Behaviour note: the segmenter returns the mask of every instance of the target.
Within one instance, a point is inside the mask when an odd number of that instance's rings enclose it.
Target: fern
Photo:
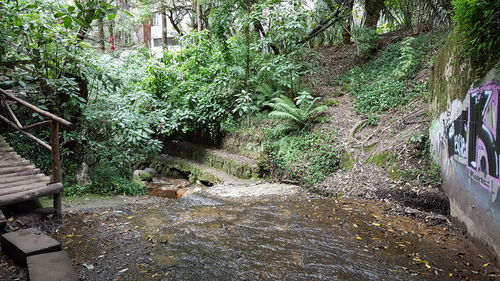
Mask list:
[[[314,98],[309,94],[302,93],[295,101],[288,97],[282,96],[272,99],[272,103],[268,105],[274,110],[269,113],[269,117],[283,120],[287,122],[287,131],[298,130],[306,128],[316,121],[328,108],[326,105],[317,105],[318,98]]]

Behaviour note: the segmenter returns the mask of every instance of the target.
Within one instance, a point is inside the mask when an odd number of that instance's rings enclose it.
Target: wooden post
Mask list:
[[[60,154],[59,131],[59,123],[56,121],[52,121],[51,126],[51,146],[52,150],[51,151],[52,161],[53,183],[60,183],[62,180],[62,173],[60,159]],[[58,193],[54,195],[54,208],[57,216],[62,216],[62,193]]]

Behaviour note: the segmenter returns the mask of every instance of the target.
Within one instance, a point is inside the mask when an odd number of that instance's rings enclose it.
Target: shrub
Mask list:
[[[496,0],[455,0],[453,3],[455,14],[452,18],[461,37],[456,42],[461,45],[467,56],[475,62],[488,68],[497,62],[500,57],[500,1]]]
[[[286,172],[291,175],[302,184],[309,186],[313,185],[325,179],[327,175],[339,168],[342,151],[335,141],[335,133],[313,133],[309,134],[301,133],[278,138],[273,140],[269,139],[264,143],[265,150],[269,161],[279,169]]]
[[[302,92],[294,101],[288,97],[284,96],[274,98],[272,103],[268,105],[275,110],[269,113],[269,117],[285,120],[287,124],[286,128],[290,130],[300,130],[306,128],[312,123],[318,120],[318,118],[329,108],[325,105],[316,105],[320,98],[314,98],[307,92]]]
[[[372,60],[345,73],[335,78],[331,82],[332,84],[343,85],[346,90],[355,97],[356,101],[355,105],[355,109],[358,113],[369,116],[374,113],[387,111],[397,106],[403,105],[415,98],[424,96],[427,91],[427,84],[424,82],[414,81],[413,77],[426,65],[434,51],[438,49],[444,37],[444,33],[439,31],[412,38],[408,38],[398,43],[390,45],[387,49],[383,50],[376,60]]]

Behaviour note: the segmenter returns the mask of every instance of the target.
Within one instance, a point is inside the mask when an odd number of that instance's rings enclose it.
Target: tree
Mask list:
[[[382,9],[385,7],[384,0],[365,0],[365,9],[366,15],[364,24],[368,27],[376,30]]]

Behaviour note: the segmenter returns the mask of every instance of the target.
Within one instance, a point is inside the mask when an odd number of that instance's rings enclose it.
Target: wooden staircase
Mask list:
[[[37,107],[21,99],[13,93],[0,89],[0,120],[12,128],[20,132],[46,149],[50,152],[52,160],[52,177],[50,178],[41,173],[38,169],[27,160],[18,155],[0,135],[0,207],[53,194],[54,196],[54,208],[57,215],[62,215],[62,196],[63,186],[61,182],[62,178],[62,172],[60,160],[60,152],[59,135],[60,125],[67,126],[71,126],[70,122]],[[30,125],[22,125],[10,105],[13,104],[27,108],[39,116],[47,119]],[[27,131],[41,128],[50,127],[50,142],[49,144]]]
[[[33,165],[27,160],[18,155],[0,135],[0,207],[10,205],[16,203],[33,199],[43,196],[60,193],[64,186],[60,183],[50,184],[51,179],[43,174]]]

